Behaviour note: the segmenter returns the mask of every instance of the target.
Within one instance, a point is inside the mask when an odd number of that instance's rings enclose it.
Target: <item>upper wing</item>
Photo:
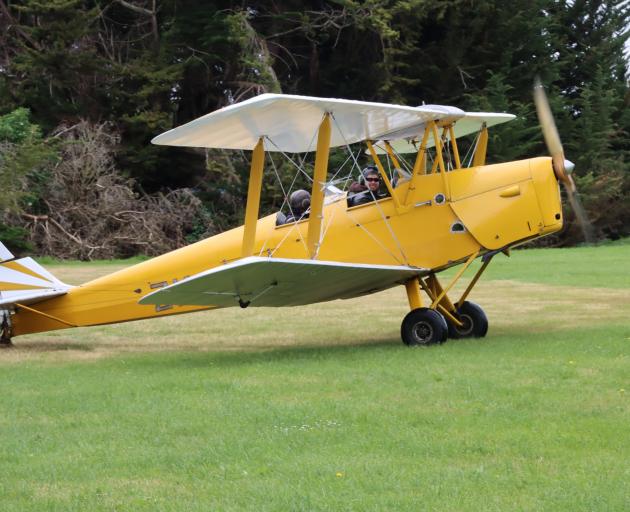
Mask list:
[[[479,131],[484,124],[488,127],[490,127],[513,120],[516,116],[512,114],[500,113],[466,112],[463,117],[457,120],[453,126],[455,137],[459,138]],[[395,152],[400,153],[416,153],[420,146],[420,140],[424,132],[425,124],[419,125],[396,131],[383,135],[380,139],[389,141]],[[386,152],[379,140],[377,152],[382,154]],[[427,142],[427,147],[432,147],[436,144],[431,136]]]
[[[152,140],[153,144],[165,145],[252,150],[261,137],[265,137],[264,145],[266,151],[306,152],[315,150],[315,135],[326,113],[332,114],[331,148],[366,140],[376,140],[384,134],[422,124],[432,120],[458,119],[464,115],[463,111],[454,107],[436,105],[415,107],[349,100],[277,94],[264,94],[245,101],[223,108],[159,135]]]
[[[429,270],[404,266],[365,265],[323,261],[258,257],[249,257],[195,275],[179,282],[144,296],[138,303],[145,304],[195,305],[224,307],[235,306],[275,307],[303,305],[342,298],[350,298],[382,290],[403,283],[412,277],[425,274]]]

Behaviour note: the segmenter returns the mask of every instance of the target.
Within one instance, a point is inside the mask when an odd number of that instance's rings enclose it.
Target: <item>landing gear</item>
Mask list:
[[[462,324],[462,326],[458,326],[452,322],[448,322],[448,336],[452,338],[466,338],[473,337],[478,338],[483,337],[487,334],[488,328],[488,320],[482,308],[474,302],[465,301],[457,310],[455,316]]]
[[[446,342],[448,334],[448,327],[446,321],[442,315],[434,310],[427,308],[419,308],[411,311],[406,315],[402,323],[401,330],[401,336],[404,343],[408,346],[428,345],[432,344]]]
[[[426,345],[445,342],[448,337],[455,338],[466,338],[471,337],[480,338],[486,336],[488,329],[488,320],[483,310],[479,305],[465,300],[490,262],[494,255],[500,252],[507,252],[507,249],[503,251],[495,251],[485,254],[482,258],[482,265],[473,278],[459,300],[455,303],[450,300],[447,294],[468,267],[479,254],[479,250],[469,256],[448,286],[443,287],[433,272],[410,279],[405,284],[409,305],[411,310],[404,319],[401,328],[401,336],[404,343],[409,346]],[[429,308],[423,307],[421,294],[421,290],[425,292],[432,302]]]
[[[11,330],[10,315],[9,311],[5,310],[0,310],[0,348],[5,348],[13,346],[11,339]]]

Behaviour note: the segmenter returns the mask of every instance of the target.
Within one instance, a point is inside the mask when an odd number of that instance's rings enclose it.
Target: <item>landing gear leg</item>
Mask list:
[[[13,346],[11,339],[11,333],[10,312],[6,310],[0,310],[0,348],[7,348]]]
[[[447,294],[478,255],[479,251],[470,255],[462,267],[446,287],[442,286],[434,272],[420,278],[415,278],[405,283],[411,311],[403,322],[401,332],[404,343],[410,345],[437,343],[446,341],[447,337],[454,338],[482,337],[486,336],[488,329],[488,320],[482,308],[475,303],[467,301],[467,297],[494,256],[499,252],[503,252],[509,256],[509,249],[495,251],[485,254],[482,258],[483,263],[458,301],[454,302],[449,298]],[[431,302],[430,308],[423,308],[420,296],[420,288],[427,294]],[[441,331],[443,325],[447,325],[446,332]]]
[[[425,291],[434,302],[436,308],[445,318],[448,325],[448,337],[454,339],[474,337],[479,338],[486,336],[488,329],[488,320],[482,308],[475,303],[463,300],[470,293],[471,286],[460,299],[454,304],[445,293],[436,276],[432,274],[423,282]]]
[[[430,308],[422,307],[422,300],[420,294],[420,286],[419,279],[417,277],[408,281],[405,285],[411,310],[405,317],[401,326],[401,336],[404,344],[408,346],[428,345],[437,343],[441,343],[447,340],[448,332],[448,327],[445,319],[440,313]]]
[[[421,278],[416,277],[407,281],[405,285],[411,311],[405,318],[401,327],[401,334],[403,341],[406,345],[425,345],[444,342],[449,338],[485,337],[488,330],[488,320],[482,308],[473,302],[465,301],[469,294],[495,255],[502,252],[509,256],[509,247],[504,249],[490,252],[482,256],[482,265],[475,275],[458,301],[454,302],[450,300],[447,294],[479,254],[479,250],[470,255],[448,285],[443,287],[433,272]],[[423,307],[419,289],[424,291],[432,302],[429,308]]]
[[[453,338],[485,337],[488,330],[488,320],[482,308],[473,302],[466,301],[467,297],[490,262],[496,252],[482,256],[483,263],[458,301],[454,303],[449,299],[446,293],[463,272],[461,271],[447,288],[443,289],[436,276],[431,274],[420,283],[433,301],[432,306],[442,313],[448,323],[448,337]],[[469,258],[467,265],[473,260]]]

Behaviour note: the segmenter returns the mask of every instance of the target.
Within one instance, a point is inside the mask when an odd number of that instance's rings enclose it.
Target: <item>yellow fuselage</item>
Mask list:
[[[410,182],[401,183],[394,191],[396,200],[390,197],[374,203],[348,208],[345,196],[329,200],[323,211],[322,239],[317,256],[319,260],[390,265],[409,265],[438,271],[461,262],[475,252],[501,249],[560,230],[563,223],[558,183],[553,173],[550,158],[535,158],[515,162],[461,169],[445,173],[423,174]],[[194,311],[209,308],[184,306],[150,306],[137,304],[142,297],[158,288],[242,257],[243,227],[239,227],[74,288],[65,295],[38,303],[31,307],[44,315],[19,308],[13,318],[13,336],[76,326],[106,324]],[[308,221],[276,227],[276,214],[258,220],[253,254],[287,258],[309,258],[306,242]]]

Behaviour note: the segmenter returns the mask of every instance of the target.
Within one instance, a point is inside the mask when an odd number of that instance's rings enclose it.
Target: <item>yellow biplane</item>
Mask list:
[[[569,173],[572,165],[566,161],[541,86],[537,87],[537,105],[551,157],[542,157],[486,166],[488,128],[515,118],[505,113],[468,113],[454,107],[433,105],[414,107],[367,102],[274,94],[264,94],[211,113],[154,138],[154,144],[252,151],[244,225],[131,267],[75,287],[64,284],[30,258],[17,259],[0,243],[0,307],[3,342],[8,345],[15,336],[72,327],[100,325],[224,307],[287,307],[355,297],[402,285],[411,309],[402,322],[401,337],[407,346],[440,343],[450,338],[486,336],[488,320],[480,307],[466,299],[493,256],[514,246],[560,230],[563,223],[559,180],[575,191]],[[258,218],[263,179],[278,177],[276,170],[265,172],[268,152],[285,157],[311,180],[310,208],[286,223],[280,213]],[[354,205],[346,188],[366,157],[374,167],[384,191],[361,204]],[[448,292],[477,257],[484,262],[460,298],[452,300]],[[347,150],[350,172],[329,169],[330,149]],[[457,264],[462,266],[448,283],[439,282],[438,273]],[[289,154],[314,154],[313,170],[303,168],[302,159]],[[469,135],[468,156],[460,156],[458,141]],[[284,187],[286,207],[292,189]],[[424,303],[421,291],[429,297]]]

